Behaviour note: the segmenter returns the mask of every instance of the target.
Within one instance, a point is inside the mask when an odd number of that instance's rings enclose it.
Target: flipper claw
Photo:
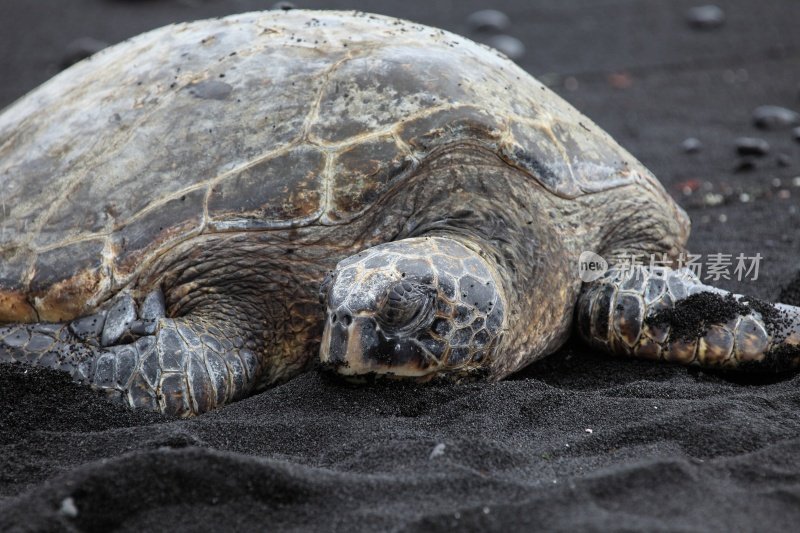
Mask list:
[[[165,301],[164,294],[159,287],[148,294],[142,304],[140,311],[140,318],[143,320],[155,320],[159,318],[164,318],[166,315]]]
[[[137,318],[135,302],[129,293],[122,293],[116,300],[108,312],[103,329],[101,340],[101,345],[105,347],[115,344],[119,341],[128,330],[130,325]]]

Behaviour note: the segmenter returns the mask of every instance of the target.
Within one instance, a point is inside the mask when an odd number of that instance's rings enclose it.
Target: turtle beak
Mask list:
[[[380,330],[373,316],[360,316],[352,317],[346,313],[330,313],[324,330],[320,352],[320,362],[324,368],[342,376],[353,377],[368,375],[383,375],[396,377],[419,378],[430,375],[439,363],[433,360],[415,343],[406,339],[387,338]]]

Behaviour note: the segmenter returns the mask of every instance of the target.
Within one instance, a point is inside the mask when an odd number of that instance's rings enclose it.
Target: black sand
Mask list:
[[[329,382],[315,373],[192,421],[169,420],[154,414],[126,411],[52,373],[0,365],[0,530],[290,529],[345,530],[508,530],[797,530],[800,512],[800,376],[749,379],[645,362],[611,359],[576,344],[502,383],[451,387],[352,388]],[[694,222],[691,248],[697,253],[762,254],[758,281],[721,280],[718,285],[767,300],[798,295],[800,188],[791,179],[800,174],[800,147],[788,130],[758,131],[751,124],[751,110],[764,103],[799,109],[800,7],[796,1],[719,1],[727,16],[725,25],[712,31],[691,30],[682,16],[693,1],[575,1],[438,3],[407,0],[401,3],[324,3],[398,15],[465,33],[467,14],[481,7],[498,7],[512,16],[511,34],[523,40],[528,52],[519,62],[590,116],[647,164],[687,209]],[[85,36],[112,42],[167,22],[267,7],[272,3],[253,0],[221,1],[4,0],[0,9],[0,107],[54,74],[68,43]],[[771,144],[770,153],[739,173],[734,141],[739,136],[761,136]],[[704,145],[698,154],[684,154],[679,143],[694,136]],[[793,161],[781,167],[779,153]]]

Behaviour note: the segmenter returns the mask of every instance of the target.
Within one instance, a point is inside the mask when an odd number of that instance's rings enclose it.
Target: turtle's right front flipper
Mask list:
[[[15,324],[0,327],[0,362],[17,362],[69,372],[75,380],[101,390],[131,406],[184,416],[199,414],[248,395],[258,375],[258,358],[237,329],[226,323],[209,321],[202,318],[189,316],[172,319],[163,317],[163,304],[146,299],[137,315],[131,299],[126,295],[116,301],[108,312],[79,319],[67,324]]]
[[[612,354],[663,360],[685,364],[759,371],[783,371],[800,367],[800,308],[781,304],[772,304],[748,297],[733,294],[704,284],[688,270],[661,268],[654,272],[642,267],[610,269],[601,279],[585,285],[577,305],[576,319],[579,333],[585,341]]]

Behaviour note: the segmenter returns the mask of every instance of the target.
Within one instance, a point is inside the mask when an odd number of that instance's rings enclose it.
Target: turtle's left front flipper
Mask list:
[[[772,304],[756,299],[734,294],[703,284],[691,271],[660,268],[654,270],[638,267],[612,268],[601,278],[584,286],[576,310],[576,324],[581,337],[592,345],[609,353],[711,367],[761,371],[782,371],[800,367],[800,308],[781,304]]]

